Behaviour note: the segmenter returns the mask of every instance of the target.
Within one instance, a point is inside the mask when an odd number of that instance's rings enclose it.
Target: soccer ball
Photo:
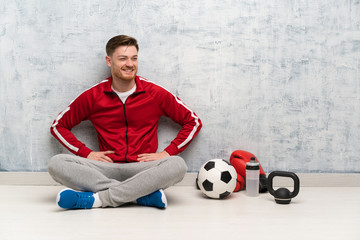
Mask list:
[[[226,197],[233,192],[236,186],[237,180],[237,174],[235,168],[223,159],[213,159],[206,162],[200,169],[198,173],[197,181],[197,185],[204,194],[209,197],[219,199]]]

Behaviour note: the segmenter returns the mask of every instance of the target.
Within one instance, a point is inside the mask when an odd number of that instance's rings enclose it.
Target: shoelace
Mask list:
[[[88,193],[77,193],[77,201],[74,207],[77,208],[90,208],[92,207],[92,203],[93,199],[92,198],[92,194]]]

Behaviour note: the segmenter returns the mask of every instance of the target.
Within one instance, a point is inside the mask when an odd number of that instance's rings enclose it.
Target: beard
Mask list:
[[[133,71],[128,73],[123,71],[122,69],[118,69],[114,71],[113,70],[113,74],[116,78],[126,81],[131,81],[135,79],[137,73],[137,69],[135,68],[134,67]]]

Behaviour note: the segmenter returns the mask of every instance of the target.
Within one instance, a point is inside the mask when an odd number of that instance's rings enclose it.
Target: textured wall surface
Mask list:
[[[195,171],[207,160],[213,158],[228,159],[232,151],[240,149],[252,152],[258,157],[266,171],[279,170],[290,170],[298,172],[360,172],[360,0],[300,1],[293,0],[193,1],[102,1],[98,0],[80,1],[13,0],[0,2],[0,171],[46,171],[48,160],[52,155],[67,151],[50,135],[49,128],[54,118],[80,93],[111,74],[105,63],[105,44],[113,35],[124,34],[136,37],[140,43],[139,64],[139,75],[162,85],[176,94],[199,115],[205,126],[195,141],[182,155],[187,161],[190,171]],[[96,136],[91,125],[85,122],[74,129],[74,133],[90,147],[97,149]],[[167,119],[161,119],[162,126],[159,130],[160,148],[164,147],[176,134],[180,128]]]

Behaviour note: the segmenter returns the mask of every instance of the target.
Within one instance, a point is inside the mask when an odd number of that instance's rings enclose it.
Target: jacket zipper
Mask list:
[[[126,100],[124,104],[123,102],[124,119],[125,119],[126,132],[125,136],[126,140],[126,150],[124,159],[126,163],[128,163],[127,158],[128,153],[129,149],[128,136],[128,124],[126,114],[126,107],[125,109]],[[117,92],[112,91],[108,91],[111,93],[116,95],[120,101],[121,103],[122,101],[116,93]],[[129,96],[136,94],[143,93],[146,91],[142,91],[140,92],[134,93],[127,97],[131,97]]]
[[[126,132],[125,136],[126,138],[126,148],[125,159],[125,163],[128,163],[127,158],[128,153],[129,149],[128,136],[128,124],[126,114],[126,107],[125,109],[127,98],[123,104],[124,118],[125,118]],[[137,93],[132,93],[132,94],[128,96],[128,98],[133,95]],[[141,93],[146,92],[144,91],[140,92],[138,93]],[[120,98],[119,98],[121,102],[122,102]],[[117,95],[116,92],[115,94]]]
[[[126,141],[126,150],[124,158],[126,164],[127,162],[128,164],[127,157],[129,148],[128,139],[128,124],[126,114],[126,110],[125,106],[126,100],[125,103],[122,103],[122,101],[118,95],[116,94],[117,93],[113,91],[109,92],[117,96],[118,98],[123,105],[124,116],[126,129],[125,135]]]
[[[125,160],[126,164],[128,162],[127,159],[128,150],[129,146],[128,141],[128,124],[127,120],[125,107],[125,103],[123,103],[124,119],[125,117],[126,133],[125,135],[126,139],[126,147]]]

